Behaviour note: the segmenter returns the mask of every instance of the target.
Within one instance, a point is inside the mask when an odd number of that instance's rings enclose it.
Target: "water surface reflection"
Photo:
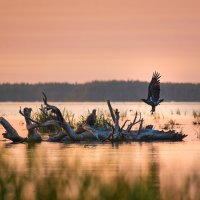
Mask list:
[[[73,144],[51,143],[43,142],[39,144],[12,144],[8,141],[0,141],[0,192],[1,198],[12,199],[12,195],[20,195],[25,199],[53,199],[49,197],[56,199],[76,199],[79,197],[87,199],[132,199],[138,195],[142,199],[199,199],[200,175],[200,140],[195,133],[200,127],[192,125],[192,110],[200,108],[199,104],[165,104],[165,110],[161,106],[158,112],[159,117],[149,116],[142,104],[124,103],[116,104],[115,102],[114,106],[119,107],[122,111],[137,106],[144,115],[146,120],[145,124],[152,123],[158,127],[163,124],[170,118],[176,119],[179,124],[179,128],[189,135],[183,142],[144,142],[140,143],[136,142],[130,143],[83,143]],[[4,104],[0,104],[0,113],[7,112],[6,115],[20,133],[26,135],[26,131],[21,117],[16,114],[21,103],[8,105],[7,111]],[[70,110],[75,110],[77,114],[83,111],[87,111],[88,107],[99,107],[104,108],[104,104],[100,103],[90,105],[86,103],[78,105],[72,105]],[[174,114],[179,107],[182,114]],[[33,103],[33,107],[39,107],[39,103]],[[61,107],[71,105],[59,103]],[[4,132],[1,126],[0,131]],[[116,192],[119,196],[114,196]],[[128,116],[131,117],[131,112]],[[29,191],[28,196],[26,191]],[[171,111],[173,109],[173,116]]]

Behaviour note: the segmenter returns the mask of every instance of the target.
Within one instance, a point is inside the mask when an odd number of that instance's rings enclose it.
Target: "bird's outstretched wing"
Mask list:
[[[161,76],[158,72],[154,72],[150,83],[148,89],[148,98],[146,99],[153,101],[158,101],[160,97],[160,80],[159,80]]]

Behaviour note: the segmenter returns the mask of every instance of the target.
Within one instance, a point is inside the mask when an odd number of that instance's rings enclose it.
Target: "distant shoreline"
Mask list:
[[[85,84],[55,83],[40,83],[34,84],[22,83],[12,84],[6,83],[0,84],[0,102],[33,102],[42,101],[42,91],[45,91],[50,101],[61,102],[103,102],[109,99],[114,102],[139,102],[141,98],[146,98],[147,96],[148,82],[132,81],[92,81],[94,82],[83,83]],[[161,98],[165,98],[165,102],[200,102],[200,83],[161,83]]]

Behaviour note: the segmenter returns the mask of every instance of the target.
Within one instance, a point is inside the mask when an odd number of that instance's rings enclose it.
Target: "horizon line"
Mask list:
[[[26,84],[30,85],[45,84],[66,84],[77,85],[81,85],[88,84],[96,82],[137,82],[146,83],[150,83],[150,81],[138,80],[133,80],[129,79],[125,80],[121,79],[122,80],[118,79],[111,79],[107,80],[94,80],[82,82],[66,82],[62,81],[62,82],[57,81],[41,82],[40,81],[36,82],[0,82],[0,85],[10,84],[11,85],[15,85]],[[161,84],[200,84],[200,82],[172,82],[169,81],[165,82],[161,82]]]

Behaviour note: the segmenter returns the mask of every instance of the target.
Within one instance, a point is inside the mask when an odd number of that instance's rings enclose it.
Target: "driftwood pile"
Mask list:
[[[51,120],[42,123],[35,121],[31,117],[32,108],[24,108],[23,111],[20,109],[19,113],[24,116],[26,123],[26,127],[28,131],[27,137],[21,137],[17,132],[5,118],[0,117],[0,124],[5,128],[6,132],[2,134],[4,138],[8,139],[15,143],[24,142],[39,142],[43,141],[52,142],[62,142],[93,141],[97,141],[104,142],[108,141],[112,142],[123,141],[180,141],[188,135],[180,133],[171,130],[167,132],[164,131],[154,130],[151,125],[143,129],[143,120],[140,113],[139,117],[137,112],[133,121],[129,123],[126,129],[125,128],[128,120],[120,127],[119,123],[120,119],[120,114],[118,109],[114,110],[113,109],[109,100],[108,99],[107,103],[112,119],[112,123],[106,122],[109,128],[100,128],[87,125],[87,124],[83,125],[83,133],[77,133],[69,124],[64,118],[60,110],[56,106],[48,104],[47,97],[43,92],[44,97],[43,100],[44,104],[41,108],[41,112],[45,114],[48,112],[52,112],[55,117]],[[43,140],[40,133],[38,132],[38,128],[43,127],[47,127],[50,126],[55,126],[60,127],[62,131],[59,132],[52,135],[47,139]],[[136,132],[132,130],[133,126],[139,123],[139,128]]]

